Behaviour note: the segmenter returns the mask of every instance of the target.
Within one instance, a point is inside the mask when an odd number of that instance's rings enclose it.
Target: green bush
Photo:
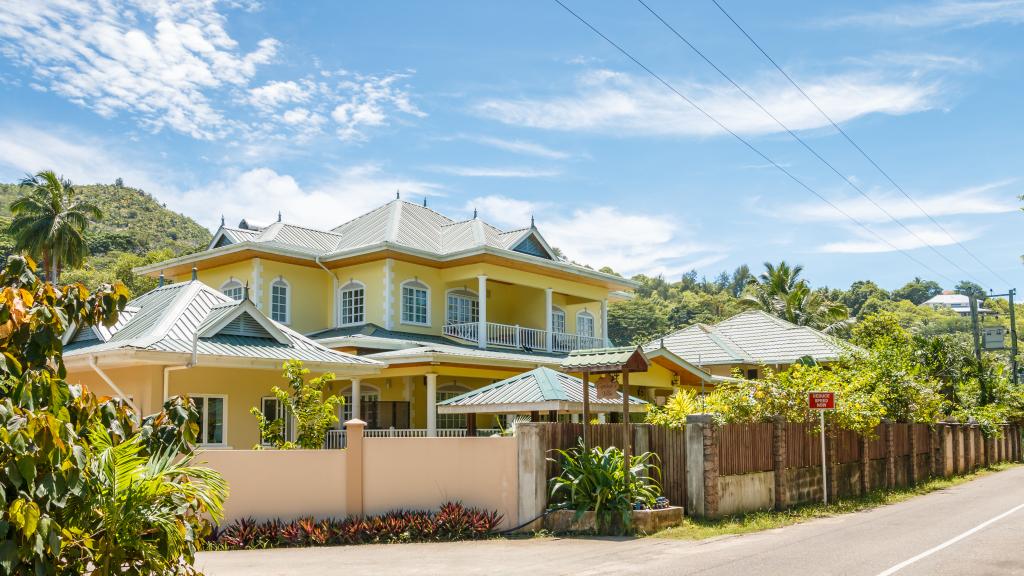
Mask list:
[[[575,510],[578,518],[586,511],[594,511],[599,529],[607,529],[616,522],[627,531],[631,525],[631,512],[634,508],[634,503],[641,503],[647,508],[653,508],[662,492],[655,476],[660,477],[660,468],[652,461],[658,458],[656,454],[649,452],[631,457],[627,468],[622,450],[614,447],[605,448],[595,447],[587,449],[581,440],[576,448],[555,451],[561,458],[548,460],[562,464],[562,473],[550,480],[550,508]]]
[[[127,299],[124,286],[104,286],[91,295],[81,284],[56,287],[40,281],[30,260],[11,256],[0,275],[0,350],[5,361],[0,364],[0,544],[0,574],[190,574],[199,541],[208,529],[208,519],[218,520],[226,490],[222,478],[211,470],[190,466],[199,415],[186,399],[172,398],[161,412],[139,421],[121,399],[98,398],[83,387],[67,384],[60,339],[70,325],[114,324]]]

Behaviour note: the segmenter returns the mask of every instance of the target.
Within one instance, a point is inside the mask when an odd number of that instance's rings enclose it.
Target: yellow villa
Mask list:
[[[244,448],[258,441],[255,419],[246,412],[253,406],[267,406],[270,386],[281,385],[280,367],[284,346],[314,347],[337,356],[310,358],[306,363],[315,373],[334,372],[337,378],[333,391],[347,397],[341,420],[357,416],[368,422],[369,434],[462,435],[466,429],[465,415],[436,413],[438,402],[539,367],[557,368],[570,350],[606,347],[608,303],[628,296],[634,282],[560,259],[534,225],[505,232],[476,217],[458,222],[424,206],[397,199],[330,230],[315,230],[278,221],[264,226],[244,219],[236,228],[221,224],[207,250],[140,268],[137,272],[162,279],[160,288],[133,301],[122,334],[77,334],[69,336],[69,362],[72,379],[127,396],[145,413],[154,410],[169,393],[204,398],[219,412],[207,425],[223,428],[221,444]],[[205,297],[243,304],[247,324],[261,324],[264,338],[276,339],[274,346],[248,349],[248,358],[203,358],[213,320],[198,320],[191,338],[201,344],[197,363],[183,340],[170,358],[135,342],[130,352],[106,352],[109,341],[127,338],[123,333],[144,331],[130,311],[152,305],[155,298],[191,286]],[[647,350],[654,372],[636,377],[635,394],[649,400],[667,395],[675,385],[698,385],[709,376],[668,350]],[[484,416],[476,423],[484,431],[497,425],[494,417]],[[161,321],[160,330],[177,321],[168,317]],[[95,337],[92,346],[81,342]]]

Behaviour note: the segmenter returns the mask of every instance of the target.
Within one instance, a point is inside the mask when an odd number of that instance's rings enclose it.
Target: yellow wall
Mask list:
[[[477,292],[479,274],[488,276],[487,318],[489,322],[545,329],[545,288],[553,289],[553,304],[566,310],[566,331],[576,333],[576,313],[586,308],[595,317],[595,336],[601,337],[601,300],[609,298],[607,289],[578,282],[550,277],[491,264],[480,264],[443,268],[390,259],[391,277],[390,286],[384,286],[389,260],[379,260],[331,270],[337,281],[320,268],[278,262],[265,259],[253,259],[197,271],[199,279],[217,290],[232,278],[250,286],[250,296],[265,314],[270,314],[270,285],[279,277],[284,278],[291,287],[290,327],[302,333],[310,333],[333,328],[336,323],[337,290],[353,279],[365,285],[365,321],[403,331],[439,335],[445,322],[447,290],[462,288]],[[414,278],[430,287],[429,326],[401,322],[401,284]],[[390,294],[390,319],[384,315],[388,305],[384,294]],[[174,281],[188,281],[190,274],[175,276]]]

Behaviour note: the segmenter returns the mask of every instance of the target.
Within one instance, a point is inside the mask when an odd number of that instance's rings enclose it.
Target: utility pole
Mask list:
[[[971,295],[969,296],[973,341],[975,354],[978,365],[978,371],[980,390],[980,397],[979,402],[983,405],[987,403],[987,395],[986,384],[984,380],[982,366],[982,359],[978,316],[978,304],[975,296]]]
[[[1017,358],[1018,350],[1017,336],[1015,319],[1014,298],[1016,290],[1011,288],[1008,292],[1010,328],[1011,350],[1011,356],[1010,361],[1012,373],[1012,380],[1015,387],[1018,383],[1019,378],[1018,373],[1018,362]]]

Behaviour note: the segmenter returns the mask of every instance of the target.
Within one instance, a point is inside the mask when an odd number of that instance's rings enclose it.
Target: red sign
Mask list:
[[[819,410],[835,409],[835,392],[810,392],[808,400],[809,404],[809,408]]]

